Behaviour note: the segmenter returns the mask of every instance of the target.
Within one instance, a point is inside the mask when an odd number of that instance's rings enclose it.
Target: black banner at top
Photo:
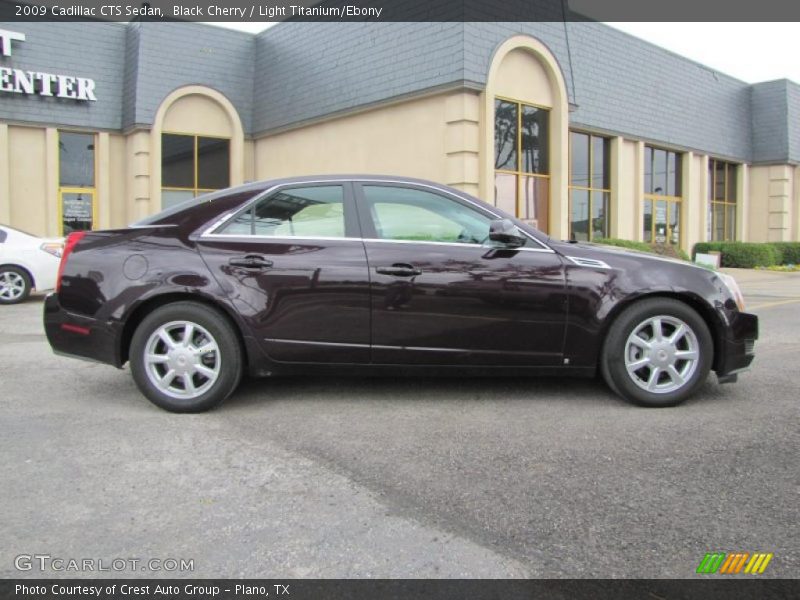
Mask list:
[[[277,22],[281,21],[390,22],[483,22],[584,21],[676,21],[693,22],[800,21],[800,2],[793,0],[490,0],[329,0],[325,1],[293,0],[286,2],[266,0],[0,0],[0,21],[12,22],[17,21],[97,20],[122,22],[135,20],[160,21],[218,21]]]

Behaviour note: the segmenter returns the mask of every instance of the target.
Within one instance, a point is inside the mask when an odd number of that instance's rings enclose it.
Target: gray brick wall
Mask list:
[[[800,85],[787,80],[787,112],[788,152],[789,160],[800,164]]]
[[[125,73],[123,82],[122,99],[122,128],[126,129],[134,125],[136,121],[136,97],[139,68],[140,34],[140,28],[138,23],[134,23],[127,27],[126,36],[125,65]]]
[[[134,123],[147,125],[153,122],[157,108],[168,94],[179,87],[195,84],[207,86],[224,94],[236,108],[240,116],[245,132],[251,131],[255,46],[256,40],[252,34],[200,24],[164,23],[147,23],[139,23],[138,77],[136,81]]]
[[[254,131],[262,132],[323,115],[349,109],[463,79],[463,25],[458,23],[283,23],[261,33],[257,39],[254,120]]]
[[[751,156],[751,131],[749,125],[749,85],[627,34],[599,23],[569,23],[569,29],[578,108],[570,117],[575,126],[593,127],[626,134],[643,139],[705,151],[720,157],[748,161]]]
[[[117,129],[121,128],[123,78],[125,69],[126,27],[116,23],[93,23],[89,25],[72,22],[60,22],[46,23],[21,23],[0,23],[0,28],[21,32],[26,35],[26,41],[14,43],[11,57],[0,57],[0,66],[35,71],[92,78],[96,83],[97,102],[78,102],[74,100],[3,93],[0,97],[0,120],[67,125],[103,129]]]
[[[788,125],[787,80],[778,80],[756,84],[751,87],[752,122],[753,140],[753,161],[759,163],[768,163],[781,162],[786,159],[789,153]]]
[[[465,79],[483,87],[485,85],[493,53],[502,42],[515,35],[528,35],[537,39],[545,45],[555,57],[564,77],[570,102],[574,101],[573,77],[567,49],[566,26],[564,22],[539,22],[531,23],[511,22],[509,23],[464,23],[465,37],[464,67]]]

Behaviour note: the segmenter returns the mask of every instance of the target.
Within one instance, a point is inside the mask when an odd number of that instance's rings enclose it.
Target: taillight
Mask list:
[[[61,284],[64,268],[71,252],[81,239],[86,235],[86,231],[78,231],[69,234],[66,240],[63,251],[57,275],[56,288],[56,292],[60,291]]]
[[[55,257],[60,259],[62,257],[64,244],[59,242],[50,242],[41,244],[40,249],[45,252]]]

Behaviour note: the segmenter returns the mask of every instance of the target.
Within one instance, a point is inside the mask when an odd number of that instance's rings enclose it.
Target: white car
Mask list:
[[[0,304],[12,304],[24,301],[33,290],[41,291],[51,289],[55,286],[59,266],[64,244],[63,238],[40,238],[4,225],[0,225]]]

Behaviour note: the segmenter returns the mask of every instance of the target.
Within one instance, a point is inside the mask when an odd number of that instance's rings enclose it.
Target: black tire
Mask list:
[[[32,290],[32,283],[30,275],[23,269],[12,266],[2,266],[0,269],[0,304],[7,305],[20,303],[26,300],[29,296]],[[13,279],[17,285],[12,285],[9,279]],[[18,287],[21,282],[22,288]]]
[[[131,343],[129,355],[132,375],[140,391],[154,404],[171,412],[194,413],[206,411],[216,407],[232,394],[238,385],[242,374],[242,350],[232,325],[226,317],[214,309],[199,303],[188,301],[182,301],[160,307],[144,318],[135,331]],[[177,342],[175,351],[170,351],[165,342],[158,342],[157,332],[165,327],[170,331],[181,331],[181,325],[176,323],[193,323],[195,332],[188,346],[168,334],[173,342]],[[168,378],[166,371],[193,369],[185,363],[193,361],[201,361],[197,368],[203,367],[208,371],[215,370],[215,380],[200,373],[173,375],[172,384],[165,384]],[[148,350],[161,356],[172,356],[169,362],[152,363],[145,360]],[[201,355],[199,348],[195,348],[195,339],[207,349],[212,341],[218,348]],[[189,385],[197,387],[197,395],[193,396]],[[169,394],[180,394],[182,387],[186,397],[177,397]],[[155,382],[163,374],[160,388]],[[191,381],[187,386],[187,376]]]
[[[706,323],[694,309],[680,301],[668,298],[653,298],[637,302],[623,311],[611,325],[603,345],[600,363],[602,374],[607,384],[616,394],[633,403],[648,407],[665,407],[674,406],[686,400],[705,382],[713,361],[713,339]],[[657,338],[656,329],[660,330],[661,339]],[[670,343],[669,338],[675,338],[676,342]],[[640,344],[650,345],[648,350]],[[634,332],[638,332],[637,338],[633,337]],[[640,369],[634,368],[641,363]]]

